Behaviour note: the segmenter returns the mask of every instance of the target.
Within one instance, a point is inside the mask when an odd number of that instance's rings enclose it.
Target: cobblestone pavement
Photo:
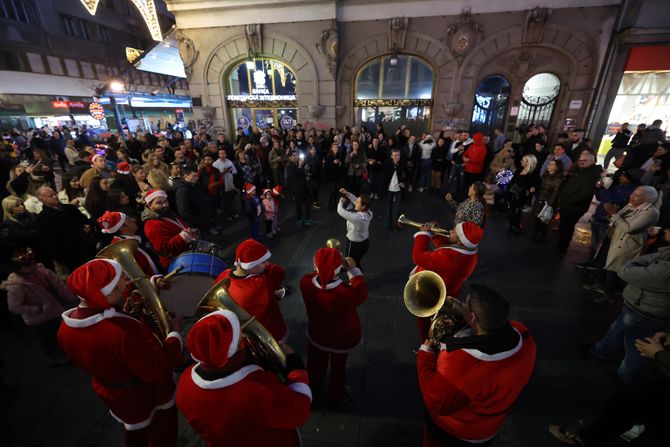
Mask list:
[[[559,446],[546,431],[549,423],[568,423],[592,417],[612,390],[615,381],[613,365],[593,364],[584,353],[586,347],[601,335],[618,312],[617,306],[604,307],[591,304],[588,292],[582,290],[573,264],[585,260],[588,250],[586,246],[575,242],[566,257],[556,256],[551,242],[540,246],[531,244],[528,233],[517,237],[506,232],[506,216],[495,211],[488,220],[477,269],[471,280],[491,283],[503,291],[512,303],[512,316],[528,325],[538,341],[538,355],[534,375],[498,436],[495,446]],[[402,289],[411,268],[412,228],[390,233],[385,226],[386,202],[380,199],[374,203],[375,218],[371,228],[371,248],[364,262],[370,293],[369,299],[359,310],[363,326],[364,341],[348,358],[348,381],[353,391],[353,400],[343,409],[332,408],[326,403],[314,408],[309,421],[302,429],[303,445],[307,447],[352,446],[421,446],[423,411],[417,382],[414,349],[418,348],[419,342],[414,320],[402,304]],[[1,325],[0,356],[6,364],[1,372],[8,391],[3,400],[3,438],[16,446],[122,446],[122,431],[91,390],[89,378],[73,366],[51,367],[32,336],[18,320],[4,313]],[[312,254],[332,236],[344,241],[345,223],[335,213],[324,208],[313,213],[316,226],[297,229],[292,204],[288,198],[282,206],[281,237],[267,241],[275,262],[286,267],[288,283],[297,288],[281,305],[290,329],[289,343],[304,355],[306,351],[306,315],[297,287],[300,276],[312,270]],[[421,221],[436,220],[447,227],[451,217],[444,202],[426,193],[412,193],[403,204],[403,211],[410,219]],[[246,221],[237,221],[227,227],[216,241],[231,247],[248,234]],[[204,445],[182,420],[179,444],[183,446]]]

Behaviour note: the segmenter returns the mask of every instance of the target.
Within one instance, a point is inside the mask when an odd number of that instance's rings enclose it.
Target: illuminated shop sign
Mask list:
[[[293,101],[297,100],[296,95],[277,95],[263,94],[257,95],[229,95],[225,98],[229,101],[241,101],[245,102],[254,101]]]

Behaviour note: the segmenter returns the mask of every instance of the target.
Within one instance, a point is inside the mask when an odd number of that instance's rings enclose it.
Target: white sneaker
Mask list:
[[[643,425],[634,425],[631,429],[624,433],[620,435],[620,438],[625,441],[629,442],[639,437],[645,430],[645,426]]]
[[[409,185],[409,192],[413,192],[413,188],[412,185]]]

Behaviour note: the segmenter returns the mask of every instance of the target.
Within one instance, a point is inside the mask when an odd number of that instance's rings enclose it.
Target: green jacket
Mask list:
[[[619,277],[627,283],[623,295],[625,305],[640,314],[652,319],[670,322],[670,247],[661,247],[657,253],[648,254],[632,260],[625,264],[618,272]]]

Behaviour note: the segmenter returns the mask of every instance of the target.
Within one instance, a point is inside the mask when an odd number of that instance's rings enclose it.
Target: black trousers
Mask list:
[[[629,446],[657,446],[666,445],[670,436],[670,429],[667,418],[667,404],[670,400],[670,379],[663,377],[658,377],[624,386],[605,406],[601,415],[593,422],[587,425],[579,431],[579,435],[586,446],[595,446],[602,445],[630,429],[633,425],[642,424],[646,427],[643,434],[631,442]]]
[[[357,267],[362,270],[362,265],[361,263],[362,259],[369,249],[369,239],[358,242],[350,241],[349,239],[349,243],[346,256],[353,258],[356,262]]]
[[[559,225],[557,249],[562,252],[566,252],[572,238],[576,224],[586,211],[583,209],[562,209],[560,211],[560,220]]]
[[[311,205],[312,207],[311,195],[306,191],[299,194],[294,194],[294,198],[296,213],[296,218],[298,222],[304,219],[311,219]]]

